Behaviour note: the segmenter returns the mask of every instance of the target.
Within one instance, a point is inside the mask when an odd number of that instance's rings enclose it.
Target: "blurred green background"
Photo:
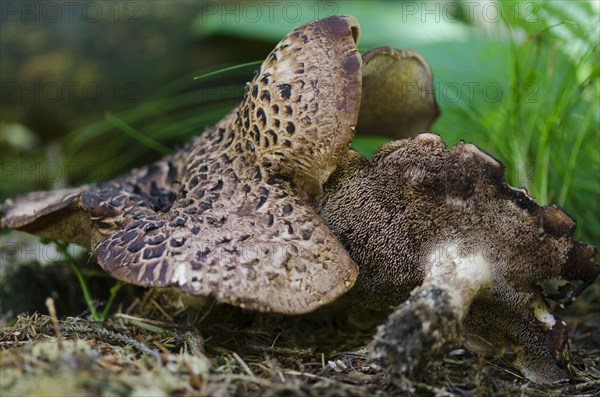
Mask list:
[[[252,78],[256,65],[241,67],[194,81],[193,77],[231,66],[262,60],[285,34],[306,21],[336,14],[352,14],[360,20],[362,31],[359,47],[363,50],[382,45],[419,50],[427,58],[434,73],[436,92],[442,115],[433,127],[450,145],[462,139],[474,143],[503,161],[510,184],[526,187],[539,202],[559,204],[578,220],[577,238],[600,243],[600,116],[599,10],[597,1],[503,2],[480,1],[390,2],[386,1],[200,2],[161,2],[139,1],[74,3],[64,2],[2,2],[0,32],[0,117],[1,183],[0,200],[28,191],[63,187],[113,177],[133,166],[148,163],[197,135],[231,109],[243,94],[243,83]],[[386,140],[381,137],[357,137],[353,147],[367,155]]]

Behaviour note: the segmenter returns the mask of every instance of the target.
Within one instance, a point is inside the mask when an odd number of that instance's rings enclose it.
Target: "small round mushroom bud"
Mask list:
[[[388,47],[378,47],[363,54],[363,64],[362,97],[357,130],[359,134],[375,134],[395,138],[402,138],[416,136],[419,132],[428,131],[441,112],[437,104],[434,92],[433,76],[430,67],[422,55],[413,50],[400,50]]]

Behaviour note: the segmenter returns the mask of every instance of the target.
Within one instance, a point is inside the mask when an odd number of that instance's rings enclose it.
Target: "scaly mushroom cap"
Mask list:
[[[563,368],[568,356],[565,324],[550,313],[545,297],[567,304],[596,278],[600,270],[594,259],[595,249],[588,244],[571,240],[576,222],[559,208],[539,206],[524,190],[509,187],[504,179],[504,166],[497,160],[472,144],[460,143],[447,150],[440,136],[426,132],[411,140],[395,141],[381,147],[370,161],[350,151],[326,185],[320,213],[360,267],[360,276],[355,286],[346,296],[353,307],[375,310],[401,304],[385,326],[380,327],[374,346],[374,356],[386,359],[397,372],[411,374],[433,359],[432,354],[446,352],[465,330],[467,348],[482,354],[496,354],[511,346],[517,353],[517,365],[529,379],[543,383],[557,381],[568,377]]]
[[[241,104],[215,126],[177,153],[112,181],[54,192],[32,193],[6,202],[1,209],[0,227],[18,229],[42,236],[89,246],[98,262],[111,276],[133,284],[158,287],[175,285],[192,294],[213,296],[220,301],[258,310],[293,314],[311,311],[337,298],[354,284],[358,271],[356,265],[317,213],[313,202],[322,193],[321,188],[347,151],[357,122],[362,93],[375,102],[382,84],[372,85],[363,93],[361,70],[363,63],[356,47],[359,31],[357,20],[351,17],[336,16],[306,24],[287,35],[268,56],[251,82]],[[385,69],[412,79],[415,73],[401,73],[406,64],[393,61],[410,55],[421,64],[411,64],[411,70],[429,69],[424,60],[411,51],[406,53],[383,47],[366,54],[365,64],[377,66],[378,54],[386,57]],[[386,95],[382,99],[396,99],[397,107],[385,107],[377,112],[381,117],[387,111],[402,118],[403,106],[414,98]],[[398,127],[398,131],[416,133],[417,128],[412,121]],[[432,111],[439,112],[433,98]]]

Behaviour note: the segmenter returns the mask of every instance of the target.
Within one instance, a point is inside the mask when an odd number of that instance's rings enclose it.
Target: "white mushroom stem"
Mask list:
[[[371,347],[373,358],[382,359],[389,365],[393,373],[410,376],[421,372],[423,368],[442,358],[456,345],[461,344],[463,333],[463,322],[475,297],[490,285],[491,277],[491,265],[479,254],[465,255],[459,252],[456,244],[446,244],[434,250],[428,261],[429,265],[423,284],[413,290],[408,301],[397,307],[389,317],[387,323],[379,328]]]
[[[450,243],[434,251],[431,255],[429,262],[431,266],[422,285],[414,290],[413,294],[418,290],[441,290],[447,293],[450,300],[448,303],[457,321],[461,323],[467,314],[470,306],[475,297],[483,290],[490,286],[492,275],[492,265],[479,253],[459,253],[459,245]]]

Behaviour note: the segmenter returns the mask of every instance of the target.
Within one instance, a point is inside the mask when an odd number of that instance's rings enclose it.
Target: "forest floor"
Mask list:
[[[34,277],[23,283],[21,276],[4,277],[2,285],[3,323],[0,335],[0,396],[319,396],[457,395],[512,396],[597,396],[600,392],[600,320],[597,312],[576,306],[561,315],[569,327],[573,359],[569,367],[573,375],[571,383],[545,386],[528,382],[510,365],[511,354],[495,359],[484,359],[459,348],[440,363],[431,366],[421,380],[408,383],[389,378],[382,366],[369,360],[367,347],[374,330],[362,331],[354,328],[342,317],[321,316],[289,317],[250,313],[225,305],[206,304],[198,307],[185,307],[178,295],[128,286],[121,292],[114,311],[105,321],[93,321],[87,312],[71,317],[73,303],[82,297],[66,293],[67,288],[77,290],[77,283],[65,266],[33,267]],[[37,313],[50,312],[43,307],[7,318],[8,314],[28,297],[43,302],[43,294],[54,297],[59,317]],[[109,284],[114,282],[101,273],[92,278]],[[43,291],[43,286],[51,286],[54,291]]]

